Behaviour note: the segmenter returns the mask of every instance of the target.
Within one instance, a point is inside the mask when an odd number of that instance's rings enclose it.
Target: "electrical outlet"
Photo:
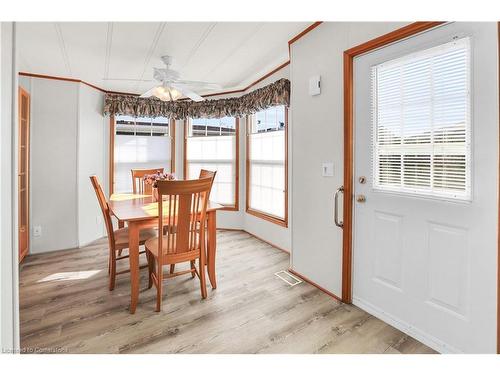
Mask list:
[[[38,225],[39,226],[34,226],[33,229],[33,233],[34,237],[40,237],[42,234],[42,227]]]

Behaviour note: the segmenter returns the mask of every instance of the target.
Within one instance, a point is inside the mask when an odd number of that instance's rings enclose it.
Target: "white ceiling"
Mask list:
[[[80,79],[110,91],[141,93],[156,85],[154,81],[145,82],[141,80],[152,80],[152,67],[163,67],[160,56],[168,54],[174,57],[172,68],[180,71],[182,79],[207,81],[217,83],[225,90],[239,89],[258,79],[264,74],[288,60],[288,41],[311,24],[306,22],[254,22],[212,23],[190,22],[134,22],[100,23],[80,22],[54,23],[20,22],[17,30],[19,58],[19,71]],[[128,79],[134,81],[120,81],[115,79]]]

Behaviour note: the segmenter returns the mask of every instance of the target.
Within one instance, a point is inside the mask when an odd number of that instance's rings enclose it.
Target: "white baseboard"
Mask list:
[[[447,354],[459,354],[463,352],[452,346],[447,344],[431,335],[422,331],[419,329],[409,324],[404,322],[397,318],[376,307],[370,303],[353,296],[353,304],[358,307],[381,320],[390,325],[396,328],[440,353]]]

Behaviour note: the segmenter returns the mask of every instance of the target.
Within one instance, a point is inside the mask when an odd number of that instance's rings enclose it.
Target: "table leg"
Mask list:
[[[216,289],[217,285],[216,284],[215,261],[216,251],[216,210],[207,212],[207,262],[208,276],[213,289]]]
[[[131,289],[131,294],[130,313],[134,314],[136,309],[138,300],[139,292],[139,252],[139,228],[137,224],[133,222],[129,222],[128,228],[129,234],[129,261],[130,267]]]

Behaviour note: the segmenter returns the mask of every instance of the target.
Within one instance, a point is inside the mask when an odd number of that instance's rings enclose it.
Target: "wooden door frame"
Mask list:
[[[342,301],[346,303],[352,303],[352,260],[353,220],[353,201],[354,197],[353,190],[354,166],[353,160],[354,142],[354,79],[353,70],[355,57],[410,37],[445,24],[445,22],[415,22],[404,27],[366,42],[344,51],[344,65],[343,69],[344,91],[344,199],[343,220],[344,224],[342,266]],[[500,184],[498,190],[499,198],[498,215],[499,219],[497,236],[498,240],[497,250],[498,254],[497,281],[497,353],[500,353],[500,235]],[[498,49],[500,57],[500,22],[498,22]],[[500,90],[500,64],[499,62],[498,74]],[[500,171],[500,159],[499,161],[499,173]]]
[[[18,261],[20,264],[29,252],[30,244],[30,171],[30,124],[31,118],[30,114],[31,98],[30,93],[20,86],[18,88],[18,144],[17,148],[18,158],[18,168],[21,161],[21,130],[20,132],[22,104],[21,96],[26,96],[28,99],[28,108],[26,118],[27,118],[26,151],[26,162],[27,166],[25,172],[25,185],[27,197],[26,202],[26,232],[27,230],[26,239],[26,250],[23,254],[19,252],[19,257]],[[21,219],[20,206],[21,196],[20,191],[20,187],[19,185],[17,194],[18,196],[18,226],[19,228]],[[19,247],[19,244],[20,237],[18,228],[18,234],[17,239]]]

